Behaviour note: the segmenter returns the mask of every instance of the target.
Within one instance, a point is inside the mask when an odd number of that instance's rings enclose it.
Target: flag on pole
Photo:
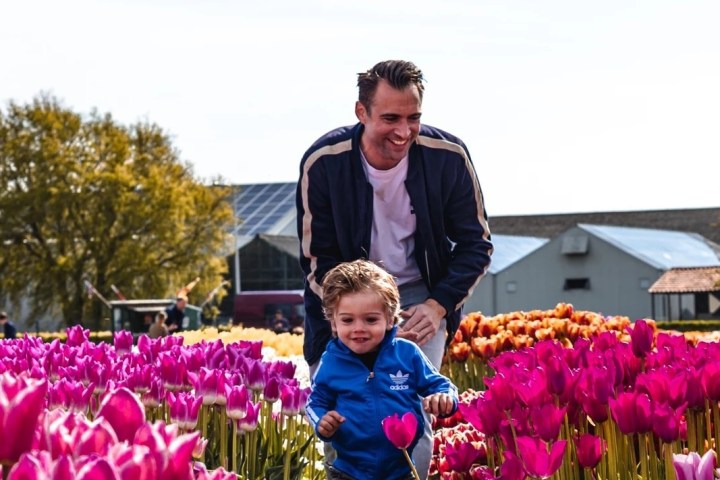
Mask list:
[[[112,290],[120,300],[124,301],[127,300],[126,298],[117,287],[113,284],[111,284],[111,288]]]

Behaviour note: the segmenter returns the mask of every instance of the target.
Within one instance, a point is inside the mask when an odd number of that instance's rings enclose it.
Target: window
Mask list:
[[[588,236],[584,235],[575,236],[567,235],[562,238],[561,249],[561,253],[565,255],[583,255],[588,253]]]
[[[565,280],[563,290],[590,290],[590,282],[588,278],[569,278]]]

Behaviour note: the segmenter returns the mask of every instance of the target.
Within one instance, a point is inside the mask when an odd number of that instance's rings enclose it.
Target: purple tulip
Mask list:
[[[720,401],[720,361],[714,360],[705,364],[701,371],[701,382],[703,390],[707,398],[713,402],[717,402]]]
[[[547,478],[553,475],[560,468],[567,442],[566,440],[555,441],[548,452],[548,446],[541,439],[527,436],[520,436],[516,439],[518,447],[519,455],[523,460],[527,473],[531,476],[542,478]]]
[[[632,351],[635,356],[642,359],[652,351],[654,338],[654,330],[647,321],[643,319],[635,320],[633,327],[628,327],[631,339]]]
[[[417,419],[412,412],[407,412],[401,418],[397,413],[382,420],[382,427],[386,437],[397,449],[407,449],[412,443],[417,433],[418,423]]]
[[[653,416],[652,429],[653,433],[665,443],[672,443],[680,438],[680,425],[683,413],[685,409],[685,404],[677,410],[673,409],[668,403],[653,402]]]
[[[560,432],[567,409],[565,406],[561,408],[552,403],[548,403],[538,407],[533,407],[530,411],[530,416],[536,433],[543,441],[550,442],[556,440]]]
[[[594,469],[600,461],[607,447],[605,441],[600,437],[587,433],[574,438],[577,452],[578,464],[584,468]]]
[[[451,444],[447,444],[445,448],[445,457],[451,470],[457,472],[465,472],[469,471],[473,464],[481,457],[483,450],[477,449],[472,442],[461,442],[456,448]]]
[[[467,404],[460,402],[458,407],[462,415],[471,425],[484,434],[489,437],[499,433],[501,423],[504,418],[504,413],[497,405],[490,392],[486,391]]]
[[[258,425],[258,418],[261,406],[261,403],[259,402],[254,403],[249,401],[247,405],[247,412],[244,418],[238,420],[238,428],[244,432],[248,432],[256,430]]]
[[[280,386],[281,411],[284,415],[289,416],[297,415],[300,411],[301,403],[301,389],[297,386],[286,383]]]
[[[646,433],[652,430],[651,405],[651,401],[647,394],[634,392],[624,392],[618,395],[617,399],[610,399],[609,402],[611,414],[619,429],[623,434],[628,435],[636,433]]]
[[[510,410],[513,408],[515,401],[516,384],[508,379],[503,373],[496,373],[496,375],[492,377],[486,377],[485,382],[488,388],[487,391],[491,392],[493,398],[500,409],[505,411]]]
[[[500,480],[525,480],[527,476],[521,460],[513,453],[509,451],[505,451],[504,454],[505,459],[503,463],[500,467]],[[494,476],[490,478],[494,478]]]
[[[691,452],[687,455],[679,454],[673,454],[673,463],[676,474],[677,480],[714,480],[714,470],[716,462],[716,456],[714,450],[710,449],[702,457],[696,452]]]
[[[113,343],[117,354],[120,355],[131,352],[133,345],[133,336],[131,332],[126,330],[122,330],[120,331],[114,332],[113,339]]]
[[[105,418],[112,427],[120,441],[132,441],[138,428],[145,422],[145,411],[143,406],[137,396],[132,393],[129,389],[122,387],[106,394],[98,411],[97,418]]]
[[[89,342],[90,332],[88,329],[83,329],[82,325],[76,325],[66,329],[66,334],[67,338],[66,343],[65,341],[66,346],[74,347],[78,347],[88,342]]]
[[[226,394],[227,397],[226,410],[228,418],[239,420],[243,418],[247,415],[247,408],[249,401],[249,395],[247,387],[244,384],[239,386],[226,386],[227,393]]]
[[[0,462],[5,461],[11,463],[17,462],[21,454],[29,450],[33,440],[33,435],[41,413],[45,406],[45,401],[48,384],[44,381],[19,377],[15,378],[11,373],[0,374],[0,439]]]
[[[262,362],[263,361],[245,358],[245,366],[246,384],[252,391],[262,392],[264,389],[266,380],[265,377],[265,368]]]
[[[202,405],[202,397],[194,395],[188,392],[168,392],[166,398],[170,413],[170,420],[178,425],[180,429],[187,431],[195,428],[198,422],[200,406]]]
[[[280,399],[280,388],[282,381],[278,375],[270,375],[265,385],[263,392],[263,399],[269,403],[273,403]]]
[[[180,390],[187,385],[187,369],[186,364],[182,356],[175,356],[166,352],[159,353],[160,365],[159,373],[164,383],[165,390]]]

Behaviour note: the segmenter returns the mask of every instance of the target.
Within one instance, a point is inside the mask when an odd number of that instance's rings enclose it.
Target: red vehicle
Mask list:
[[[272,291],[245,291],[235,295],[233,315],[233,325],[241,325],[245,327],[264,328],[270,328],[270,322],[274,317],[277,310],[281,310],[289,321],[291,329],[298,327],[302,328],[305,314],[302,290],[276,290]]]

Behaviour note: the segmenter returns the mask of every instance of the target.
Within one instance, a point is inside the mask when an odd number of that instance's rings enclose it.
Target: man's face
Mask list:
[[[395,89],[384,80],[380,80],[369,110],[359,102],[356,102],[355,112],[359,120],[365,127],[361,141],[362,150],[368,161],[374,168],[383,170],[393,168],[407,155],[411,145],[417,137],[420,129],[421,105],[421,98],[416,85],[412,84],[402,90]]]
[[[187,302],[183,299],[179,299],[177,302],[177,305],[178,309],[183,310],[184,310]]]

